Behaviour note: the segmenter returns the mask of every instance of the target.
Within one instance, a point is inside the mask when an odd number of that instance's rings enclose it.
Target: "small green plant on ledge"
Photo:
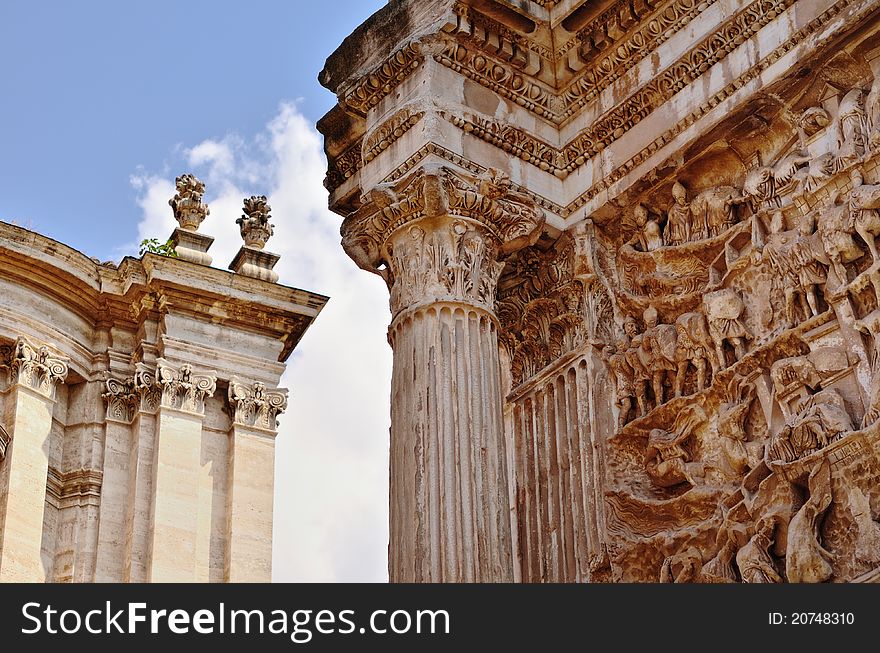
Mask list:
[[[161,243],[158,239],[152,238],[150,239],[144,239],[140,245],[140,255],[142,256],[147,253],[157,254],[163,256],[172,257],[176,258],[178,255],[171,239],[163,243]]]

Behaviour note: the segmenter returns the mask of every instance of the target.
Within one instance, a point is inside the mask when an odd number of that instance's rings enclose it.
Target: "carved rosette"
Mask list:
[[[156,375],[157,383],[161,391],[161,406],[204,415],[204,400],[212,397],[216,389],[216,382],[217,378],[215,374],[202,375],[194,374],[191,365],[185,364],[178,368],[173,367],[163,359],[157,359]]]
[[[9,350],[6,366],[9,371],[9,384],[18,384],[32,389],[49,398],[54,398],[56,384],[65,382],[69,369],[69,359],[53,353],[44,345],[38,347],[23,337],[19,337],[15,343]]]
[[[246,383],[234,376],[230,381],[228,395],[229,402],[234,414],[234,420],[236,424],[269,430],[274,432],[277,428],[277,416],[286,410],[288,401],[288,391],[285,389],[267,390],[262,382]]]
[[[235,221],[240,227],[240,233],[246,246],[262,250],[269,238],[274,234],[274,226],[268,221],[271,217],[271,208],[265,196],[254,196],[243,199],[243,215]]]
[[[176,193],[169,203],[173,211],[174,217],[179,224],[181,229],[188,231],[197,231],[201,223],[210,213],[208,205],[202,202],[206,185],[191,174],[187,173],[177,177],[175,181]]]
[[[491,168],[477,178],[445,167],[422,168],[401,181],[381,185],[367,193],[363,207],[344,222],[342,229],[344,249],[359,266],[384,277],[389,286],[392,312],[395,316],[407,308],[434,302],[458,302],[493,312],[497,284],[503,265],[501,257],[535,242],[544,223],[544,214],[529,197],[514,190],[508,176]]]

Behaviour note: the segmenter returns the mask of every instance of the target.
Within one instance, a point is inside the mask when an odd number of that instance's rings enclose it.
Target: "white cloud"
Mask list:
[[[319,135],[293,104],[283,104],[264,132],[249,140],[234,134],[182,148],[179,172],[191,171],[206,182],[211,214],[200,230],[217,238],[210,252],[217,267],[226,267],[241,243],[235,223],[244,196],[263,193],[269,197],[276,234],[266,248],[282,255],[276,269],[283,283],[329,295],[331,300],[294,353],[282,382],[291,389],[291,405],[282,419],[277,443],[274,578],[279,581],[383,581],[387,579],[388,443],[391,354],[385,339],[388,320],[387,292],[381,279],[360,271],[344,254],[339,244],[339,217],[327,211],[327,196],[322,184],[325,166]],[[176,227],[167,203],[173,192],[173,176],[156,176],[140,171],[132,179],[142,211],[139,237],[164,239]]]

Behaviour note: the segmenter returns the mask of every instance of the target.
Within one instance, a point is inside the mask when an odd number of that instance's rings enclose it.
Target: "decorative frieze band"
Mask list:
[[[552,174],[565,178],[626,133],[640,121],[748,39],[792,5],[795,0],[755,0],[692,48],[648,83],[593,123],[562,148],[557,148],[507,124],[476,115],[460,116],[442,112],[445,118],[476,137],[496,145]],[[576,115],[581,106],[595,96],[633,62],[627,60],[617,66],[597,66],[557,96],[550,88],[528,80],[501,62],[492,61],[481,52],[470,52],[459,42],[449,41],[443,51],[434,55],[438,61],[551,120],[560,123]],[[742,76],[714,95],[692,115],[679,121],[635,156],[614,171],[618,179],[703,114],[755,76],[799,42],[845,8],[853,0],[842,0],[813,21],[783,45]],[[351,148],[332,163],[327,185],[333,189],[358,169],[363,161],[359,148]],[[683,1],[659,15],[679,28],[709,5],[689,0]],[[615,181],[606,177],[567,208],[566,214],[577,209]],[[643,29],[657,31],[658,27],[649,21]],[[668,31],[653,35],[661,41],[668,37]],[[620,52],[609,56],[620,57]],[[631,55],[637,56],[638,48]]]
[[[420,44],[413,42],[398,50],[381,65],[366,76],[349,92],[345,96],[344,103],[350,108],[361,115],[366,115],[367,111],[379,103],[382,99],[388,95],[413,72],[418,68],[423,59]]]
[[[563,206],[531,191],[518,189],[532,197],[536,204],[551,211],[564,219],[613,185],[723,101],[745,85],[760,76],[763,72],[800,43],[819,31],[848,7],[854,4],[857,0],[840,0],[802,28],[739,77],[733,80],[648,144],[632,157],[611,171],[567,205]],[[576,146],[577,139],[560,150],[509,125],[474,116],[457,116],[443,111],[443,117],[477,137],[495,145],[560,177],[568,176],[566,168],[573,165],[575,169],[587,161],[587,155],[578,153]],[[400,178],[427,156],[432,154],[477,173],[481,167],[446,148],[429,142],[387,176],[388,181]],[[869,5],[859,15],[865,15],[874,9]],[[562,167],[563,160],[569,162]]]
[[[563,109],[558,118],[562,123],[575,116],[586,104],[594,99],[606,88],[645,57],[647,53],[652,52],[718,0],[674,0],[614,47],[608,48],[609,42],[600,43],[596,31],[604,28],[592,24],[580,32],[576,40],[580,59],[589,60],[601,55],[601,58],[591,61],[582,74],[572,81],[561,93]]]
[[[247,383],[233,376],[229,383],[228,397],[234,420],[236,424],[269,430],[274,432],[277,428],[277,416],[286,410],[288,402],[288,389],[267,390],[262,382]]]

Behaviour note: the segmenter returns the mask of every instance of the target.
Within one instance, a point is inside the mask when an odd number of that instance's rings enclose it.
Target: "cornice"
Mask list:
[[[47,475],[47,496],[59,503],[64,500],[81,499],[90,497],[95,501],[99,500],[103,481],[103,474],[100,470],[82,469],[64,472],[50,466]]]
[[[285,359],[329,299],[325,296],[177,259],[148,254],[140,259],[126,257],[119,265],[103,264],[63,244],[18,226],[0,222],[0,250],[4,263],[0,271],[0,276],[21,287],[31,289],[59,304],[91,325],[115,325],[128,329],[135,329],[145,309],[166,311],[172,306],[177,310],[252,331],[267,325],[266,332],[285,342],[281,361]]]
[[[625,177],[725,100],[762,75],[766,70],[798,45],[818,33],[846,9],[860,4],[858,0],[839,0],[796,32],[739,76],[702,102],[630,157],[606,173],[597,181],[564,206],[521,186],[517,191],[530,195],[538,205],[565,219]],[[613,142],[615,134],[608,132],[613,123],[609,115],[562,147],[557,147],[507,123],[471,112],[458,113],[451,109],[440,109],[439,115],[460,129],[562,179],[588,162],[597,152],[597,145]],[[430,154],[478,174],[486,168],[432,141],[424,145],[388,174],[384,181],[399,179]],[[876,3],[867,2],[859,12],[850,17],[849,23],[858,22],[876,9]],[[711,58],[703,59],[695,47],[685,57],[691,64],[692,70],[699,60],[707,65]],[[730,39],[737,40],[736,31],[743,24],[735,22],[743,13],[726,23]],[[770,3],[775,7],[789,6],[794,0],[759,0],[751,6]],[[756,23],[752,23],[753,29],[758,23],[765,25],[769,18],[751,14]],[[643,116],[636,112],[630,126],[634,126]],[[589,136],[600,129],[602,138]],[[685,85],[677,83],[678,91]]]

